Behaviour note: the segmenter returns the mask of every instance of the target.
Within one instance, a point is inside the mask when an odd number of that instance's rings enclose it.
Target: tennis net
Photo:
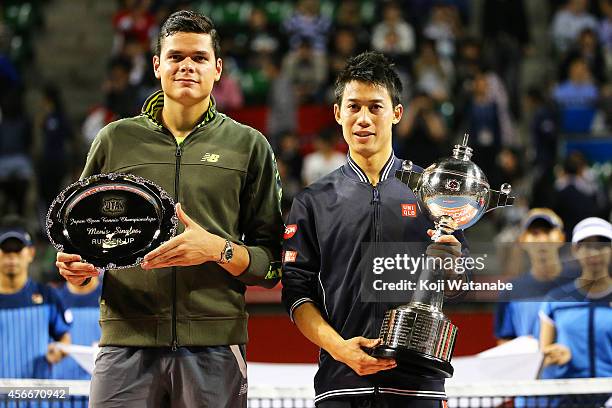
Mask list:
[[[612,378],[542,380],[520,381],[506,381],[447,385],[448,406],[452,408],[481,408],[490,407],[503,408],[520,407],[531,408],[558,407],[569,408],[612,407]],[[89,381],[0,379],[0,408],[16,407],[49,408],[87,407],[89,388]],[[252,384],[249,389],[248,408],[307,408],[314,407],[314,391],[308,387],[275,387]]]

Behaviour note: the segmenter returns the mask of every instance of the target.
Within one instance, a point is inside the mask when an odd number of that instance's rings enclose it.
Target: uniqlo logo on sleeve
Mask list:
[[[298,254],[297,251],[285,251],[283,258],[283,262],[287,263],[290,262],[295,262]]]
[[[404,217],[416,217],[416,204],[401,204],[401,209],[403,218]]]
[[[284,232],[284,239],[288,239],[293,237],[297,231],[297,224],[289,224],[291,225],[287,225]]]

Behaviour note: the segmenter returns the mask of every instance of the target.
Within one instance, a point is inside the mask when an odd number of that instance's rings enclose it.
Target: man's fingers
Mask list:
[[[349,349],[351,349],[350,356],[348,359],[343,361],[348,365],[360,376],[373,374],[379,371],[391,369],[397,366],[395,360],[391,359],[381,359],[373,357],[363,350],[363,348],[372,348],[380,344],[381,340],[379,339],[370,339],[360,336],[348,340]]]
[[[371,367],[363,368],[359,368],[355,370],[359,375],[369,375],[374,374],[380,371],[393,369],[396,366],[369,366]]]
[[[63,358],[63,354],[62,352],[55,344],[51,343],[50,345],[49,343],[48,349],[46,354],[46,358],[49,363],[54,364],[58,363]]]
[[[149,262],[153,260],[157,257],[173,249],[182,243],[183,237],[182,239],[182,234],[173,238],[152,251],[145,255],[144,260],[145,262]]]
[[[145,262],[141,265],[143,269],[147,270],[152,269],[156,269],[174,266],[189,266],[190,264],[186,261],[182,255],[177,255],[172,257],[167,257],[162,260],[157,260],[157,259],[153,262]]]
[[[97,271],[93,264],[78,262],[59,262],[59,261],[55,263],[59,270],[63,270],[61,269],[72,271],[94,272],[98,272]]]
[[[380,371],[389,370],[393,370],[396,366],[397,368],[397,364],[388,364],[385,366],[381,367],[376,370],[376,372]]]
[[[192,223],[193,225],[193,220],[186,214],[182,208],[182,205],[178,202],[175,207],[176,209],[177,216],[182,223],[187,227],[189,227]]]
[[[461,253],[460,246],[456,245],[443,244],[439,244],[435,243],[428,246],[426,251],[427,255],[432,256],[449,256],[460,257]]]
[[[61,252],[58,252],[56,257],[56,261],[61,262],[69,262],[80,261],[81,259],[80,255],[74,254],[69,254]]]
[[[397,367],[397,364],[395,363],[388,365],[380,369],[383,370],[389,370]]]
[[[162,268],[166,266],[180,266],[175,263],[179,260],[185,257],[185,252],[183,247],[179,245],[171,250],[160,255],[148,261],[144,261],[141,265],[143,269]],[[169,263],[173,263],[173,265],[166,265]]]
[[[460,243],[454,235],[443,235],[437,240],[436,241],[437,243],[456,244],[460,244]]]
[[[545,354],[554,354],[558,353],[560,349],[558,344],[557,343],[553,343],[543,347],[542,352]]]
[[[65,277],[81,277],[85,278],[90,277],[95,277],[99,276],[99,272],[98,271],[94,269],[93,271],[75,271],[68,269],[60,269],[60,274]]]
[[[70,254],[59,252],[57,255],[55,264],[59,271],[60,275],[64,277],[70,283],[77,286],[83,283],[87,278],[99,276],[99,272],[94,265],[84,262],[80,262],[82,259],[78,254]]]
[[[91,276],[87,276],[70,274],[60,273],[62,277],[72,284],[76,286],[79,286],[83,284],[87,279],[91,279]]]
[[[454,235],[450,234],[442,234],[438,239],[436,242],[459,242]],[[427,234],[431,237],[435,234],[436,230],[431,229],[427,229]],[[442,240],[444,241],[439,241]]]
[[[185,251],[182,245],[180,244],[148,260],[145,258],[144,262],[140,265],[145,269],[150,269],[158,267],[163,264],[167,263],[171,259],[184,256]]]
[[[383,367],[387,367],[395,365],[395,360],[391,359],[376,358],[362,351],[362,354],[359,359],[359,365],[363,368],[368,368],[377,369]]]
[[[397,365],[395,360],[389,359],[379,359],[369,356],[367,356],[371,358],[367,360],[367,366],[373,369],[387,369],[395,367]]]
[[[144,260],[147,261],[151,261],[160,256],[177,247],[180,243],[180,235],[173,238],[152,251],[145,255]]]
[[[545,357],[544,362],[545,365],[556,364],[554,365],[566,364],[571,358],[571,353],[568,348],[560,344],[555,343],[543,347],[542,351]]]
[[[363,337],[356,337],[357,341],[359,345],[359,346],[363,347],[370,348],[374,347],[380,343],[380,339],[370,339]]]
[[[454,251],[460,253],[460,244],[450,243],[443,243],[438,242],[428,245],[428,248],[445,251],[449,250]]]
[[[374,374],[380,371],[385,370],[394,369],[397,365],[394,360],[376,359],[371,357],[366,361],[361,361],[361,363],[355,371],[360,375],[367,375]],[[373,361],[369,360],[372,359]]]

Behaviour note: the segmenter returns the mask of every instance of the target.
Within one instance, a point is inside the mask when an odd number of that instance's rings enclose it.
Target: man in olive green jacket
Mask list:
[[[131,173],[151,180],[175,197],[181,233],[146,255],[141,267],[105,272],[100,308],[102,336],[91,388],[90,407],[153,407],[166,406],[246,407],[246,368],[244,356],[247,339],[247,316],[244,297],[245,285],[273,286],[278,282],[281,238],[283,226],[280,210],[280,182],[273,153],[264,136],[216,111],[211,92],[222,71],[222,61],[219,57],[219,38],[208,17],[187,11],[172,14],[161,27],[153,67],[162,88],[146,101],[140,116],[116,121],[101,130],[92,145],[82,177],[100,173]],[[80,255],[59,253],[56,261],[60,272],[71,283],[79,285],[98,273],[94,265],[82,262]]]

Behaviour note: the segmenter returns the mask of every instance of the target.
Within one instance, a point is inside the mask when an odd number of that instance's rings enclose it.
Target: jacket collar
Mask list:
[[[144,103],[140,113],[146,116],[157,126],[161,128],[164,126],[159,119],[161,111],[164,105],[164,94],[162,90],[158,90],[148,97]],[[200,119],[194,130],[198,129],[203,126],[211,122],[215,118],[217,113],[216,108],[216,103],[212,94],[210,97],[209,106],[207,110]]]
[[[347,163],[344,165],[345,173],[349,177],[356,180],[366,183],[371,184],[366,174],[357,164],[351,157],[349,152],[347,155]],[[401,165],[401,161],[395,157],[392,150],[390,157],[382,168],[379,174],[379,182],[383,182],[391,176],[395,174],[395,170]]]

